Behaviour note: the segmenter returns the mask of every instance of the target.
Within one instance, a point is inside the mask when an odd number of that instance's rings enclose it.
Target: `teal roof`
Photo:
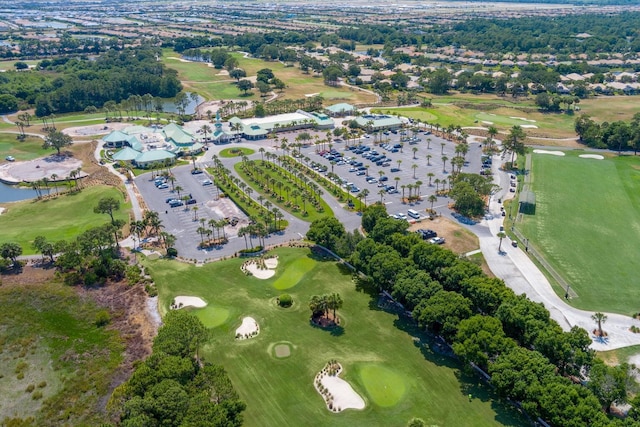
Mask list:
[[[174,159],[175,155],[169,151],[163,150],[151,150],[153,151],[148,151],[140,153],[138,157],[134,160],[138,163],[145,163],[161,161],[168,159]]]
[[[125,147],[114,154],[112,157],[115,161],[131,161],[136,159],[141,153],[129,147]]]
[[[225,136],[229,137],[230,135],[230,134],[222,130],[215,130],[211,136],[212,139],[217,140]]]
[[[247,126],[243,126],[243,133],[246,135],[255,136],[268,134],[268,130],[257,124],[252,124]],[[266,125],[270,125],[272,124],[268,124]]]
[[[345,103],[339,103],[326,107],[325,109],[333,113],[336,113],[351,112],[355,110],[355,107],[349,104]]]
[[[142,151],[143,147],[142,143],[138,140],[136,136],[132,135],[131,135],[127,137],[127,142],[134,150],[141,151]]]
[[[103,141],[110,143],[125,142],[128,138],[130,136],[123,132],[118,130],[114,130],[108,135],[103,138]]]
[[[172,123],[164,127],[162,131],[167,141],[172,142],[177,145],[191,145],[194,141],[194,137],[179,126],[173,123]]]

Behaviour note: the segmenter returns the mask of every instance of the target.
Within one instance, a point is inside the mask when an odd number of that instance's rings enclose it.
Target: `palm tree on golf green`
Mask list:
[[[498,238],[500,239],[499,248],[498,252],[500,253],[502,252],[501,247],[502,241],[505,237],[506,239],[506,234],[503,232],[499,232],[497,235]]]
[[[604,333],[601,325],[607,321],[607,317],[604,313],[598,312],[591,316],[592,320],[593,320],[597,323],[598,327],[599,336],[601,337],[604,336]]]
[[[343,303],[343,301],[341,297],[338,293],[333,293],[327,296],[327,308],[332,310],[333,312],[333,317],[335,323],[336,321],[337,324],[336,310],[342,307]]]

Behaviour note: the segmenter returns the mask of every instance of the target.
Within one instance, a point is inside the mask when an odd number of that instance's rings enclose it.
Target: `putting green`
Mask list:
[[[312,270],[316,266],[316,261],[310,258],[303,257],[299,259],[294,263],[287,266],[282,275],[277,278],[273,284],[273,287],[279,290],[288,289],[295,286],[303,278],[305,274]]]
[[[194,312],[204,325],[205,327],[210,328],[214,328],[221,325],[225,323],[229,317],[230,311],[226,308],[209,305],[201,309],[194,310]]]
[[[390,407],[396,405],[402,398],[406,391],[406,385],[404,379],[397,373],[389,369],[378,364],[367,364],[359,369],[359,374],[366,391],[372,401],[377,405],[383,407]]]

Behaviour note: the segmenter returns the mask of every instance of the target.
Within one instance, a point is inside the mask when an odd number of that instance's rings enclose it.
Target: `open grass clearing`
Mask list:
[[[0,382],[0,414],[4,417],[34,418],[28,425],[98,425],[104,422],[104,414],[98,410],[98,400],[107,395],[112,377],[122,358],[122,346],[115,332],[95,326],[94,320],[99,309],[94,305],[78,297],[73,289],[57,283],[39,283],[28,286],[6,285],[0,288],[0,303],[4,309],[0,312],[0,360],[3,367]]]
[[[3,159],[9,155],[13,156],[16,160],[21,161],[30,160],[50,154],[51,150],[42,148],[44,140],[40,138],[29,136],[22,141],[18,140],[16,134],[8,133],[0,133],[0,158]]]
[[[582,153],[568,151],[564,157],[532,153],[532,188],[536,194],[536,204],[535,215],[524,215],[522,222],[516,224],[530,242],[569,283],[579,297],[569,301],[573,305],[584,310],[616,312],[629,315],[640,311],[635,298],[637,290],[635,285],[637,242],[640,238],[640,161],[636,156],[610,157],[603,160],[588,159],[577,157]],[[555,288],[558,294],[563,297],[565,290]]]
[[[626,347],[614,350],[601,352],[596,353],[597,357],[604,361],[606,363],[611,366],[615,366],[624,363],[635,363],[638,367],[638,362],[637,358],[640,354],[640,345],[636,345],[634,346]]]
[[[207,360],[224,366],[241,398],[247,402],[245,426],[321,425],[342,426],[365,425],[404,426],[411,417],[420,417],[433,425],[513,426],[527,424],[508,406],[492,399],[496,396],[475,377],[467,377],[453,360],[438,355],[422,344],[428,340],[412,324],[380,309],[372,297],[355,289],[350,271],[342,269],[334,261],[318,261],[308,249],[281,248],[274,251],[279,257],[278,270],[282,269],[284,274],[304,259],[311,259],[312,267],[289,293],[295,304],[287,310],[279,309],[273,302],[281,291],[273,287],[279,276],[266,280],[259,280],[243,274],[239,269],[244,259],[232,259],[196,267],[168,260],[144,261],[158,286],[161,311],[165,310],[176,295],[198,295],[210,302],[229,308],[230,316],[226,323],[211,329],[211,341],[204,345],[200,354]],[[365,400],[368,406],[362,411],[347,410],[339,414],[329,413],[321,396],[314,389],[312,381],[316,373],[331,359],[337,359],[344,368],[342,376]],[[338,291],[345,303],[338,313],[343,322],[344,332],[323,330],[310,325],[307,304],[311,296]],[[368,382],[371,389],[393,387],[393,394],[377,396],[383,403],[396,402],[390,406],[380,406],[368,393],[360,374],[363,368],[385,373],[385,381]],[[252,316],[260,325],[261,334],[250,340],[235,341],[234,335],[235,328],[244,316]],[[290,348],[290,356],[281,358],[275,356],[275,347],[286,343]]]
[[[40,235],[44,236],[50,241],[71,240],[90,228],[102,225],[110,221],[109,215],[93,213],[93,209],[102,197],[113,197],[120,201],[121,207],[113,216],[117,219],[128,220],[129,203],[124,203],[123,193],[117,188],[102,186],[84,188],[81,192],[65,194],[52,199],[38,201],[34,200],[18,202],[3,205],[8,209],[0,218],[0,228],[2,232],[0,236],[0,243],[9,242],[16,242],[22,246],[24,254],[32,254],[36,253],[31,245],[35,237]]]

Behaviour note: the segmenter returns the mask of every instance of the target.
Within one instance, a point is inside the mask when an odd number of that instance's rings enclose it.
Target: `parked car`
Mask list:
[[[357,176],[361,176],[366,174],[366,171],[362,170],[358,170],[356,173]]]
[[[396,167],[392,168],[389,170],[392,172],[399,172],[400,170],[400,168],[394,168]]]
[[[182,201],[178,200],[174,200],[169,203],[170,207],[175,207],[182,206],[185,204]]]
[[[415,232],[420,235],[421,235],[422,239],[426,240],[432,238],[437,237],[437,233],[433,230],[429,229],[419,229]]]
[[[15,158],[14,157],[9,155],[10,156],[6,156],[5,159],[6,160],[10,162],[14,162],[15,160]]]
[[[388,177],[386,176],[381,176],[379,179],[380,182],[383,182],[388,181]]]
[[[195,168],[191,170],[191,174],[193,175],[202,174],[203,172],[203,170],[201,169]]]
[[[213,185],[213,181],[209,179],[208,179],[206,180],[205,180],[201,182],[203,186]]]
[[[445,243],[445,239],[442,237],[433,237],[428,240],[429,243],[436,244],[440,245]]]
[[[197,200],[193,198],[191,198],[186,201],[187,206],[188,205],[195,204],[197,203]]]
[[[156,187],[159,189],[168,189],[169,187],[169,185],[165,183],[163,183],[159,185]]]

